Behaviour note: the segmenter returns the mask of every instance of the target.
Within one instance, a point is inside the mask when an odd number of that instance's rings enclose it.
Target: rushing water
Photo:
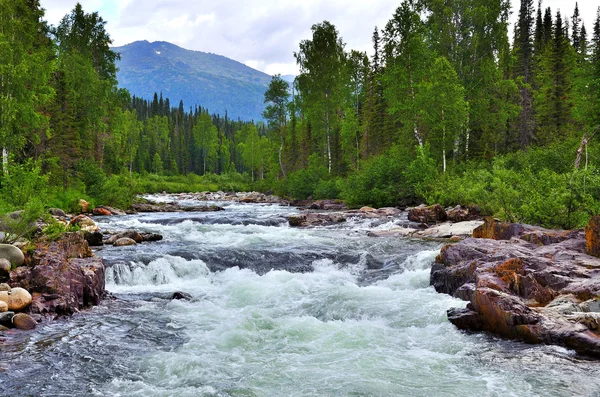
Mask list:
[[[434,291],[428,284],[429,268],[440,247],[438,243],[407,239],[366,237],[366,229],[384,229],[405,221],[378,222],[352,221],[333,227],[306,230],[287,227],[285,215],[296,211],[292,208],[272,205],[223,204],[227,210],[216,213],[152,214],[104,218],[99,223],[105,229],[121,230],[131,228],[164,234],[164,241],[129,247],[106,247],[98,251],[108,262],[107,288],[115,297],[86,312],[43,326],[32,332],[11,332],[0,337],[0,396],[473,396],[600,396],[600,365],[587,361],[560,347],[534,346],[501,340],[485,334],[469,334],[456,330],[446,319],[446,309],[465,303]],[[192,294],[191,301],[166,299],[176,290]]]

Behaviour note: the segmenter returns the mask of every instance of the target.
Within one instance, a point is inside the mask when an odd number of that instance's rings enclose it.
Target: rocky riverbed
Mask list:
[[[438,292],[445,293],[468,301],[467,308],[455,308],[448,311],[448,319],[459,328],[474,331],[487,331],[507,338],[521,340],[528,343],[541,343],[563,345],[582,354],[600,357],[600,259],[586,253],[586,236],[583,230],[565,231],[544,229],[527,225],[503,223],[487,217],[484,224],[473,231],[473,237],[444,247],[431,270],[430,282]]]

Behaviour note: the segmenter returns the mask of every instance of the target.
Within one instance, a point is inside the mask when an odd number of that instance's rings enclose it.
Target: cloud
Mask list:
[[[287,74],[298,73],[293,54],[301,40],[311,38],[311,25],[327,20],[336,26],[346,45],[347,50],[371,51],[371,38],[374,27],[383,28],[401,2],[397,0],[368,1],[364,0],[223,0],[120,0],[80,0],[85,12],[92,12],[98,10],[103,18],[108,21],[107,28],[116,46],[139,40],[171,42],[184,48],[219,54],[253,66],[270,74],[277,73]],[[42,5],[48,9],[47,18],[55,25],[64,14],[74,7],[75,0],[42,0]],[[563,15],[572,16],[574,4],[571,0],[543,0],[543,7],[550,6],[555,14],[557,8],[561,9]],[[590,33],[596,9],[592,2],[580,0],[579,5],[587,27]],[[512,0],[514,16],[510,20],[516,20],[519,0]]]

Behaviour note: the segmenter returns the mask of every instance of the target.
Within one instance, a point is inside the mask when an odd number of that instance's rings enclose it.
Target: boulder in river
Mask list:
[[[0,312],[4,312],[8,311],[8,304],[5,302],[0,300]]]
[[[84,237],[87,242],[89,246],[102,246],[103,244],[103,235],[100,231],[96,231],[94,232],[84,232]]]
[[[36,328],[37,322],[29,315],[25,313],[17,313],[12,317],[12,322],[15,328],[23,330],[31,330]]]
[[[329,213],[307,213],[296,215],[289,216],[288,219],[290,226],[298,227],[315,226],[319,226],[330,225],[346,221],[345,216],[341,213],[331,212]]]
[[[92,211],[93,214],[99,216],[108,216],[112,215],[111,211],[103,207],[99,206],[100,207],[95,207]]]
[[[506,239],[468,238],[458,243],[443,247],[431,270],[430,282],[436,290],[469,301],[466,309],[452,309],[448,311],[448,319],[458,327],[475,331],[484,330],[512,339],[516,339],[531,343],[543,343],[563,345],[586,355],[600,356],[600,335],[596,318],[600,318],[600,313],[587,315],[588,310],[600,310],[600,306],[594,303],[600,292],[600,259],[587,255],[585,251],[585,237],[582,231],[568,231],[548,230],[526,225],[511,226],[488,220],[480,233],[495,237],[513,237]]]
[[[112,244],[115,246],[129,246],[138,244],[136,242],[136,241],[130,238],[126,237],[122,237],[118,239]]]
[[[5,283],[0,283],[0,291],[10,291],[11,288],[9,284]]]
[[[66,213],[62,209],[56,208],[49,208],[48,211],[51,215],[57,217],[61,218],[65,218],[67,217]]]
[[[445,210],[440,204],[436,204],[431,206],[420,206],[409,209],[408,214],[408,219],[413,222],[428,224],[432,224],[445,221],[447,220],[447,215]]]

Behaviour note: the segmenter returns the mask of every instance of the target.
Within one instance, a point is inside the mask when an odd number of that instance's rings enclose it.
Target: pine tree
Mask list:
[[[533,100],[532,85],[534,78],[534,59],[533,14],[533,0],[521,0],[521,4],[518,22],[515,28],[514,46],[514,50],[516,58],[515,73],[515,78],[518,82],[519,88],[521,111],[517,122],[519,133],[519,142],[522,150],[531,144],[534,136],[535,120],[533,109]]]

